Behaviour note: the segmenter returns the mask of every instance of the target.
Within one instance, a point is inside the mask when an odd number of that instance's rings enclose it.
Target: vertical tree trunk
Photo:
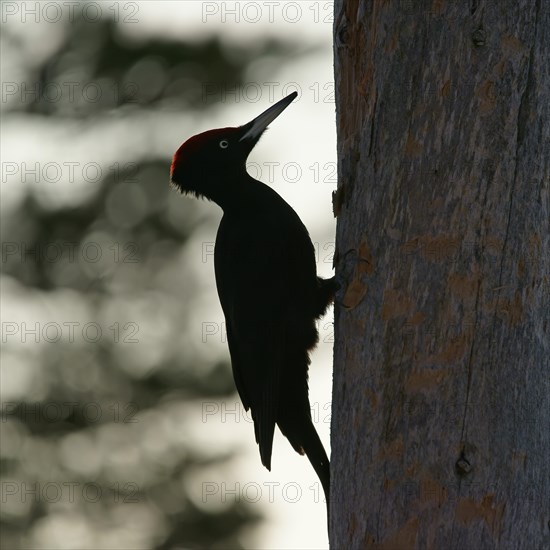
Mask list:
[[[549,205],[550,3],[544,0],[513,0],[453,2],[335,0],[335,58],[339,171],[339,186],[333,202],[338,215],[336,268],[341,287],[335,314],[336,334],[332,432],[332,480],[331,544],[332,548],[535,549],[550,548],[550,209]]]

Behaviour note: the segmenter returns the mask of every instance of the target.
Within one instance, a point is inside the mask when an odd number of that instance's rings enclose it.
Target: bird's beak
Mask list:
[[[271,122],[280,115],[297,96],[297,92],[293,92],[269,108],[257,117],[247,124],[240,128],[245,132],[239,140],[240,142],[245,141],[249,141],[256,142]]]

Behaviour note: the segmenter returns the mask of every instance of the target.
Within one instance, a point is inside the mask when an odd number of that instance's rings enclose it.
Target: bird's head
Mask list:
[[[212,130],[195,135],[183,143],[174,155],[170,171],[170,182],[183,193],[191,193],[199,197],[203,196],[220,204],[225,196],[233,191],[234,184],[246,177],[246,161],[250,153],[268,126],[296,97],[297,93],[293,92],[248,123],[239,127],[230,127]]]

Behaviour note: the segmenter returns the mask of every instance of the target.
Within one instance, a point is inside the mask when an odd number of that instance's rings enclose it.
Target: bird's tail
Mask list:
[[[322,443],[317,433],[310,417],[305,417],[302,422],[284,423],[282,426],[280,421],[279,426],[283,434],[286,436],[293,447],[300,455],[305,453],[316,472],[319,478],[324,491],[327,508],[327,517],[329,512],[330,486],[330,463]]]
[[[304,432],[303,444],[302,446],[309,460],[316,472],[319,478],[324,490],[327,506],[327,513],[329,509],[330,487],[330,463],[324,448],[320,439],[311,420],[310,419]]]

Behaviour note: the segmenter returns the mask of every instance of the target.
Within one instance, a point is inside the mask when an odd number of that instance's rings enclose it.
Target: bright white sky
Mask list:
[[[250,170],[254,176],[273,186],[298,212],[320,250],[319,273],[330,277],[335,225],[331,208],[331,193],[336,187],[336,147],[332,49],[332,1],[203,2],[186,0],[178,1],[114,2],[106,1],[99,3],[105,14],[118,13],[121,33],[136,39],[158,36],[202,40],[211,35],[218,35],[229,43],[248,45],[267,35],[303,41],[304,46],[323,44],[320,53],[304,61],[289,59],[282,70],[274,73],[268,62],[253,73],[265,76],[250,83],[250,92],[262,92],[251,101],[242,96],[238,102],[232,97],[210,112],[210,119],[184,113],[179,117],[172,114],[140,113],[140,119],[96,119],[92,124],[60,123],[53,130],[49,120],[31,122],[13,117],[3,122],[1,130],[2,180],[2,201],[4,209],[22,196],[22,185],[4,185],[10,181],[4,174],[4,162],[86,161],[100,159],[107,165],[133,159],[137,147],[155,156],[170,155],[189,136],[214,127],[244,124],[282,97],[285,86],[292,86],[286,93],[298,89],[301,95],[273,124],[248,160],[263,169],[261,175]],[[222,483],[225,475],[231,481],[240,479],[241,487],[250,482],[249,499],[257,498],[256,488],[262,489],[259,501],[269,518],[259,538],[260,547],[267,549],[313,549],[328,547],[324,502],[313,502],[319,493],[318,480],[307,459],[296,454],[285,439],[277,432],[274,448],[272,473],[262,467],[250,423],[243,421],[224,425],[206,424],[216,433],[208,433],[200,423],[206,441],[213,437],[243,450],[242,459],[231,472],[212,472],[212,479]],[[316,426],[328,452],[329,447],[332,344],[323,342],[314,355],[310,372],[310,396],[319,420]],[[58,44],[60,22],[36,24],[30,14],[23,23],[21,13],[13,15],[6,11],[4,2],[2,9],[3,22],[20,35],[22,51],[31,52],[37,61]],[[196,264],[203,287],[197,297],[197,305],[213,319],[223,320],[215,291],[212,262]],[[2,81],[17,81],[19,60],[16,52],[4,49],[2,56]],[[79,202],[87,189],[74,184],[68,189],[59,189],[53,183],[51,192],[56,201]],[[329,338],[332,332],[331,317],[323,320],[321,338]],[[269,483],[281,483],[273,487],[274,503],[269,503]],[[113,147],[118,135],[124,136],[124,145]],[[265,162],[278,162],[271,175]],[[198,240],[215,240],[214,234],[198,236]],[[303,495],[292,502],[296,485]],[[270,97],[270,87],[263,82],[273,82],[274,97]],[[129,124],[136,138],[128,140]],[[282,498],[282,488],[286,486],[288,499]],[[206,205],[216,216],[216,205]]]

